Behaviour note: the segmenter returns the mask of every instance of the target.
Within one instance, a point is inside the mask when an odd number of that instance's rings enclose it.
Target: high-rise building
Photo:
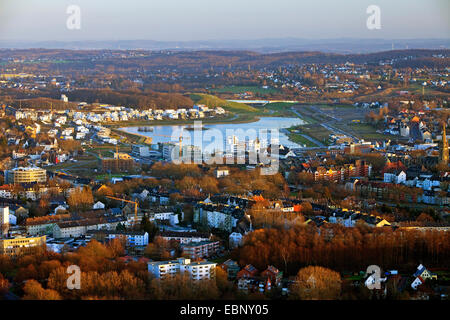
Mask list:
[[[0,237],[1,235],[5,235],[8,233],[9,227],[9,207],[0,207]]]

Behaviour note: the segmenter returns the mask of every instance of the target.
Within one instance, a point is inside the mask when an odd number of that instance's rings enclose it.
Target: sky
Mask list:
[[[172,41],[213,40],[244,40],[276,38],[332,39],[339,38],[419,39],[441,38],[450,38],[450,0],[444,0],[265,0],[0,0],[0,40],[19,41],[69,41],[92,40],[149,40]],[[380,9],[381,29],[369,30],[366,25],[369,14],[365,12],[369,5],[377,5]],[[80,29],[68,29],[66,23],[69,16],[66,11],[69,5],[77,5],[80,9]]]

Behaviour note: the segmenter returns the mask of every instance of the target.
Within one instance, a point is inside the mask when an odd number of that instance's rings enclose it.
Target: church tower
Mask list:
[[[440,162],[444,164],[448,164],[449,158],[449,151],[448,142],[446,136],[446,125],[444,121],[443,124],[442,143],[442,148],[441,153]]]

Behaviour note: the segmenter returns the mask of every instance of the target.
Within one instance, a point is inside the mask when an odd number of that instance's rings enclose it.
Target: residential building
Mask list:
[[[384,174],[384,182],[386,183],[390,183],[401,184],[406,182],[406,173],[402,170],[392,170],[394,171],[386,172]]]
[[[437,276],[436,274],[431,272],[425,268],[421,263],[417,268],[417,269],[413,276],[415,277],[414,281],[412,282],[411,287],[415,290],[417,290],[418,286],[422,285],[428,279],[433,280],[431,279],[437,280]]]
[[[211,203],[199,202],[196,206],[194,212],[194,221],[212,228],[215,228],[231,232],[234,227],[236,227],[237,223],[243,216],[243,211],[239,207],[231,205],[217,204]]]
[[[178,241],[181,244],[193,243],[198,242],[207,241],[210,239],[210,235],[208,233],[192,232],[181,232],[167,231],[163,231],[158,234],[158,235],[167,241],[174,240]]]
[[[196,259],[209,257],[217,253],[219,249],[219,241],[204,241],[200,242],[193,242],[187,243],[182,245],[183,255],[188,257],[192,259]]]
[[[148,233],[143,231],[127,231],[105,230],[90,230],[86,232],[94,237],[97,240],[104,242],[105,241],[110,241],[114,239],[118,239],[124,242],[127,247],[144,246],[148,246],[149,240]]]
[[[90,230],[115,230],[117,224],[123,221],[123,219],[118,217],[114,217],[112,218],[91,218],[58,222],[54,225],[53,232],[53,237],[58,238],[77,237],[85,235]]]
[[[46,170],[36,167],[20,167],[10,170],[5,170],[5,183],[8,184],[37,183],[45,183],[47,179]]]
[[[209,262],[207,261],[193,262],[189,259],[185,258],[180,258],[176,260],[167,261],[149,262],[148,265],[148,270],[151,274],[157,278],[162,280],[172,278],[178,274],[188,274],[192,280],[198,281],[205,280],[215,279],[215,274],[216,263]]]
[[[235,280],[238,273],[240,270],[240,268],[236,261],[229,259],[220,265],[221,268],[227,272],[228,280]]]
[[[267,267],[267,269],[262,272],[261,273],[261,277],[264,279],[270,279],[270,283],[277,286],[281,284],[281,281],[283,276],[283,272],[280,271],[275,267],[271,265]]]
[[[258,273],[258,271],[253,265],[249,264],[237,273],[237,278],[251,278],[255,277]]]
[[[104,204],[100,201],[96,202],[93,206],[93,208],[94,210],[99,209],[105,209],[105,204]]]
[[[45,216],[41,217],[29,218],[26,219],[25,225],[27,233],[31,235],[42,235],[44,234],[49,235],[53,235],[53,229],[56,223],[70,219],[70,214],[58,214],[60,215]]]
[[[217,168],[215,171],[216,178],[219,178],[224,177],[229,175],[229,169],[226,167],[220,167],[222,168]]]
[[[33,252],[36,247],[40,247],[45,246],[46,242],[46,235],[42,236],[36,236],[38,237],[30,236],[21,236],[7,237],[9,236],[0,237],[0,254],[7,255],[13,257],[15,257]]]
[[[242,245],[243,241],[243,236],[241,233],[237,232],[234,232],[229,235],[229,245],[230,249],[236,248],[237,247],[241,245]]]

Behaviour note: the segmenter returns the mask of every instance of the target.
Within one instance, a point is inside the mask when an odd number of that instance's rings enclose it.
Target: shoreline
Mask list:
[[[149,135],[139,132],[131,132],[126,129],[135,128],[142,125],[125,125],[123,126],[119,126],[111,127],[112,131],[119,135],[126,136],[130,138],[138,139],[138,144],[148,138],[153,138]],[[213,121],[205,123],[202,123],[202,125],[209,125],[232,124],[245,124],[257,122],[261,120],[261,118],[278,118],[283,119],[284,117],[268,115],[266,116],[256,116],[256,115],[249,118],[240,119],[240,121],[235,121],[231,119],[227,121]],[[175,123],[171,120],[170,123],[159,123],[155,126],[172,126],[177,125],[181,126],[192,125],[193,123],[189,121],[179,121]],[[288,141],[296,145],[302,146],[298,142],[292,139],[287,128],[283,128],[279,130],[286,136]],[[299,117],[291,117],[297,119],[301,121],[306,124],[304,120]],[[202,128],[202,131],[210,129],[208,128]],[[187,129],[187,131],[193,131],[188,129]],[[153,132],[149,132],[150,134]],[[188,128],[192,129],[191,127]]]
[[[233,116],[228,118],[222,119],[209,119],[201,120],[203,119],[181,120],[165,120],[137,121],[123,122],[116,124],[104,123],[100,123],[104,126],[113,129],[119,129],[125,127],[155,126],[163,126],[186,125],[193,125],[195,121],[202,121],[202,124],[211,125],[219,124],[240,123],[251,123],[259,121],[263,117],[267,117],[264,115],[236,114]],[[267,115],[268,118],[272,115]]]

